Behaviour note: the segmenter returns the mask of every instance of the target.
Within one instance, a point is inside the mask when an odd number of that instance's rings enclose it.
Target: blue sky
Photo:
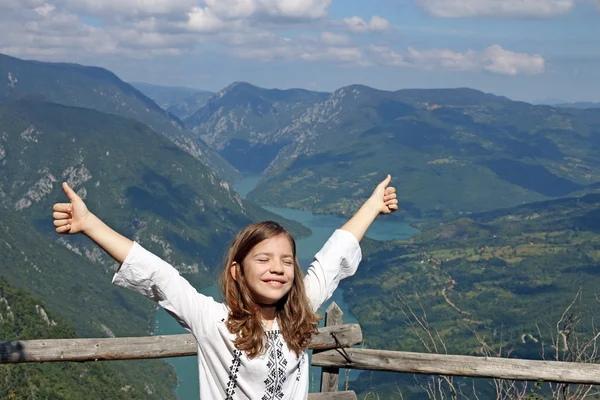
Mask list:
[[[187,86],[217,91],[234,81],[247,81],[260,86],[281,88],[298,87],[328,91],[357,83],[388,90],[408,88],[469,87],[527,101],[556,98],[572,101],[600,101],[600,39],[600,0],[203,0],[0,0],[0,53],[28,59],[74,62],[107,67],[126,81],[143,81],[160,85]]]

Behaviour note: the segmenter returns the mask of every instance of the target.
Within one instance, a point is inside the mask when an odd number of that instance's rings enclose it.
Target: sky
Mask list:
[[[352,84],[361,84],[384,90],[468,87],[529,102],[553,99],[568,101],[600,101],[600,0],[34,0],[0,0],[0,53],[24,59],[67,62],[105,67],[126,81],[146,82],[166,86],[184,86],[217,91],[236,81],[245,81],[266,88],[303,88],[328,92]]]

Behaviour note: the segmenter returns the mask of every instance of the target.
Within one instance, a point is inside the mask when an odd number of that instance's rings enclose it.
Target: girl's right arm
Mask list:
[[[82,199],[64,182],[62,187],[70,203],[58,203],[53,206],[53,215],[56,232],[63,234],[73,234],[82,233],[86,235],[120,264],[124,262],[133,245],[133,241],[123,236],[109,227],[102,221],[88,210]]]
[[[112,229],[89,211],[81,198],[69,187],[67,183],[63,183],[62,187],[70,202],[66,203],[58,203],[53,206],[53,212],[54,224],[58,233],[65,234],[72,234],[83,233],[91,239],[121,265],[113,278],[113,283],[117,285],[139,293],[156,302],[174,317],[185,328],[197,335],[201,335],[212,325],[212,321],[223,313],[223,306],[211,299],[201,294],[168,263]]]

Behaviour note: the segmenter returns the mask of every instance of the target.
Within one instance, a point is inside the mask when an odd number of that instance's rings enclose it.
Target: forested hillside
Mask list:
[[[425,330],[418,326],[414,330],[411,321],[416,324],[419,317],[425,323],[441,353],[471,355],[501,354],[508,357],[535,359],[555,359],[557,353],[552,344],[564,335],[570,344],[559,348],[558,355],[563,359],[578,348],[574,341],[581,343],[595,336],[594,320],[600,316],[598,297],[600,293],[600,194],[529,204],[514,208],[473,215],[428,229],[408,241],[370,242],[364,244],[365,257],[356,275],[351,279],[342,282],[347,298],[362,327],[367,348],[428,352],[434,347]],[[384,398],[397,390],[397,385],[409,387],[415,384],[413,378],[402,374],[364,374],[354,387],[364,393],[374,386]],[[573,301],[573,306],[567,314],[562,315]],[[425,347],[422,338],[426,338],[429,348]]]
[[[88,363],[69,363],[63,362],[35,364],[0,364],[0,398],[5,399],[139,399],[176,399],[171,389],[176,383],[176,378],[170,366],[157,360],[135,361],[135,369],[132,364],[119,361]],[[18,347],[20,340],[78,338],[75,326],[61,314],[51,311],[42,300],[14,287],[5,279],[0,276],[0,338],[11,341],[1,341],[0,346]]]

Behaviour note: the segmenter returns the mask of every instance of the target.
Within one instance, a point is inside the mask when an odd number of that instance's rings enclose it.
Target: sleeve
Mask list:
[[[306,294],[315,312],[323,303],[329,299],[337,287],[341,279],[351,276],[355,273],[362,258],[361,248],[358,241],[354,235],[347,231],[338,228],[328,240],[323,247],[315,256],[313,261],[310,266],[304,279]]]
[[[219,318],[223,311],[224,305],[215,301],[210,297],[202,295],[172,266],[157,256],[146,250],[135,241],[133,246],[126,258],[113,277],[112,283],[116,285],[139,293],[156,302],[170,314],[187,330],[197,335],[204,335],[207,327],[213,325],[212,321]]]

